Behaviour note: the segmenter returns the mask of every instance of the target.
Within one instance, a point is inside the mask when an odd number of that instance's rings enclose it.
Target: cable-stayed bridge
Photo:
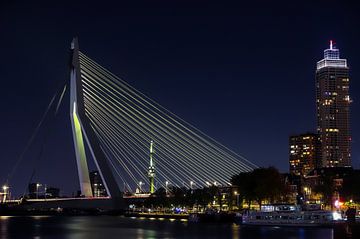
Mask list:
[[[87,145],[91,151],[105,184],[109,184],[106,173],[113,172],[117,182],[123,185],[125,189],[131,191],[135,186],[149,188],[149,177],[148,173],[150,165],[149,145],[152,140],[156,151],[154,158],[156,187],[166,187],[168,182],[175,186],[198,187],[208,186],[211,184],[228,185],[231,177],[240,172],[252,170],[256,166],[191,125],[146,96],[78,50],[77,40],[73,40],[72,48],[73,53],[71,93],[72,123],[75,114],[81,124],[81,129],[86,138]],[[87,187],[87,168],[78,152],[79,175],[84,195],[89,195]],[[78,139],[76,126],[74,128],[74,140]],[[112,192],[110,185],[106,185],[108,191]],[[101,166],[105,164],[105,172]],[[104,162],[98,162],[103,160],[105,156]],[[111,184],[114,179],[110,179]]]
[[[135,188],[152,193],[158,188],[172,186],[193,188],[213,185],[220,186],[228,186],[232,176],[241,172],[249,171],[257,167],[257,166],[210,137],[163,107],[159,104],[140,92],[80,51],[77,39],[74,39],[71,45],[70,82],[70,112],[81,193],[88,198],[94,197],[89,176],[88,160],[92,157],[100,174],[108,195],[112,198],[122,198],[122,191],[133,192]]]

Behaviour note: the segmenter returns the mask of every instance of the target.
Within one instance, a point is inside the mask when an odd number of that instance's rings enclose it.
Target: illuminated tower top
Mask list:
[[[324,51],[324,59],[340,59],[339,53],[339,49],[338,49],[333,45],[333,41],[331,39],[330,41],[330,48],[325,50]]]
[[[321,60],[317,62],[317,70],[319,70],[325,67],[345,68],[347,68],[347,60],[345,59],[340,59],[340,54],[339,49],[336,48],[334,43],[331,39],[330,41],[330,45],[328,49],[324,50],[324,58]]]

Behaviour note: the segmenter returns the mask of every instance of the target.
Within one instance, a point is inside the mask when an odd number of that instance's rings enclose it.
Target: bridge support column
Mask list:
[[[80,184],[81,194],[87,197],[93,197],[90,179],[89,177],[89,173],[86,156],[84,142],[83,138],[81,121],[79,119],[77,109],[76,92],[74,92],[75,82],[75,75],[74,77],[75,72],[72,72],[71,75],[71,113],[70,111],[72,126],[73,134],[73,138],[76,156],[79,180]]]

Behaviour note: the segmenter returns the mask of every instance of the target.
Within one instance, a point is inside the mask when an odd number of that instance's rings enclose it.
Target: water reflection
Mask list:
[[[312,229],[292,228],[258,227],[247,227],[231,224],[194,223],[177,220],[160,220],[138,219],[110,216],[101,216],[97,217],[0,217],[0,239],[16,238],[63,239],[83,239],[104,238],[108,239],[117,238],[130,238],[141,239],[164,238],[223,238],[246,239],[263,239],[267,238],[288,239],[324,239],[333,239],[333,232],[331,229],[321,228]]]
[[[241,238],[239,236],[240,231],[239,233],[239,227],[240,229],[239,225],[233,224],[232,227],[232,237],[233,239],[237,239]]]

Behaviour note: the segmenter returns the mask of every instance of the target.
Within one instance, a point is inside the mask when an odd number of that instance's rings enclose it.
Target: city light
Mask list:
[[[3,196],[4,194],[2,201],[4,204],[6,202],[7,198],[8,191],[9,187],[7,185],[3,185],[2,190],[3,188]]]
[[[309,195],[310,193],[310,188],[306,187],[304,187],[304,189],[305,195]]]
[[[342,217],[341,213],[340,213],[336,211],[335,210],[332,214],[333,218],[333,220],[341,220],[342,218]]]
[[[142,187],[143,183],[141,180],[139,183],[139,187],[140,193],[142,191]]]
[[[335,200],[334,205],[336,208],[340,208],[343,204],[344,203],[339,200]]]
[[[166,194],[168,194],[168,189],[169,181],[167,181],[166,180],[165,185]]]

